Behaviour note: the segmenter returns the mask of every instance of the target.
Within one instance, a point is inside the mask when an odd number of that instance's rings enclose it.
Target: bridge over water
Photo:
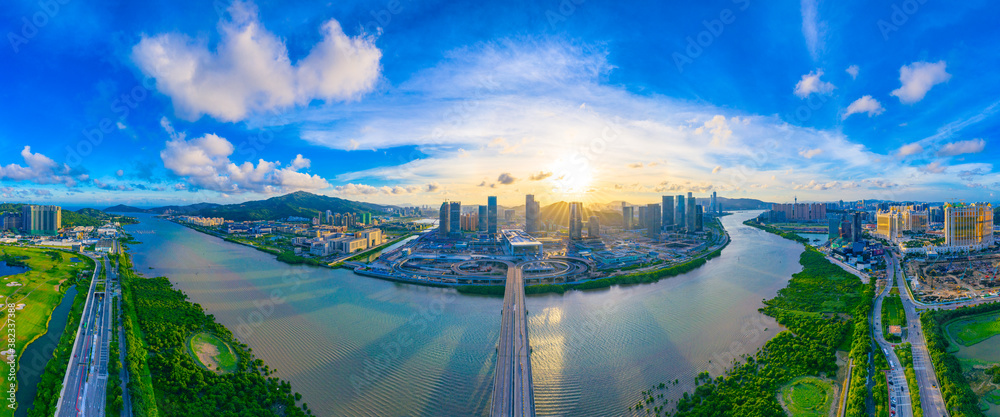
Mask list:
[[[525,295],[523,274],[520,266],[507,261],[507,276],[501,322],[497,361],[494,378],[494,387],[490,416],[535,416],[532,377],[530,359],[530,348],[527,331],[527,319],[524,299]]]

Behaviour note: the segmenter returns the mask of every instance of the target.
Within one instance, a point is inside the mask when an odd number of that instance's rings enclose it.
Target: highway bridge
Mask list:
[[[495,417],[500,416],[535,416],[532,375],[530,361],[530,347],[528,341],[524,283],[521,267],[508,262],[507,278],[502,312],[501,325],[490,415]]]

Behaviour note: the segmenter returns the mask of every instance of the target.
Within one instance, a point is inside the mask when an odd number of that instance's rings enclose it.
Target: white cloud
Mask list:
[[[823,150],[818,148],[814,148],[816,149],[809,149],[800,151],[799,154],[800,155],[807,159],[809,159],[813,158],[813,157],[823,153]]]
[[[908,156],[924,152],[923,146],[919,143],[912,143],[903,146],[899,148],[898,153],[901,156]]]
[[[121,169],[120,169],[116,171],[116,176],[121,177],[124,175],[124,171]]]
[[[76,174],[65,164],[61,164],[40,153],[31,153],[31,146],[25,146],[20,153],[26,166],[13,163],[0,167],[0,180],[23,181],[28,181],[40,184],[61,184],[71,187],[77,185],[78,181],[84,181],[88,179],[87,174]]]
[[[910,104],[918,102],[924,98],[926,94],[933,86],[948,81],[952,75],[946,72],[946,62],[942,60],[935,63],[921,62],[917,62],[901,67],[900,74],[901,87],[891,92],[891,95],[898,97],[902,103]]]
[[[851,79],[856,79],[859,73],[859,69],[858,65],[850,65],[845,71],[853,78]]]
[[[298,155],[288,168],[280,168],[278,162],[270,162],[260,159],[256,165],[248,161],[238,165],[230,161],[229,157],[234,153],[234,147],[229,141],[214,134],[207,134],[198,138],[187,140],[181,134],[166,143],[166,148],[159,153],[166,169],[174,175],[184,178],[189,184],[198,188],[228,193],[250,192],[271,193],[301,190],[317,190],[326,188],[331,185],[321,177],[298,171],[308,166],[308,160]]]
[[[982,139],[972,139],[970,140],[961,141],[945,144],[937,153],[938,156],[954,156],[964,154],[983,152],[985,145],[985,141]]]
[[[192,120],[206,114],[224,121],[237,121],[245,119],[249,113],[280,109],[295,105],[304,105],[315,98],[329,101],[350,100],[372,89],[380,74],[381,51],[375,47],[373,38],[365,36],[349,38],[336,20],[328,20],[321,28],[322,40],[314,46],[307,56],[292,64],[284,41],[262,27],[257,9],[253,4],[235,1],[228,10],[231,20],[220,20],[218,27],[221,38],[215,51],[210,51],[205,39],[194,39],[176,32],[151,36],[144,35],[132,50],[132,58],[143,73],[155,79],[158,90],[171,97],[178,115]]]
[[[845,119],[851,115],[861,113],[867,113],[869,117],[881,114],[884,110],[884,109],[880,103],[869,95],[865,95],[851,103],[846,110],[842,118]]]
[[[836,87],[831,83],[822,81],[820,78],[824,73],[821,69],[802,76],[801,80],[796,85],[793,93],[803,99],[814,93],[821,94],[827,94],[833,91]]]
[[[714,174],[719,172],[723,168],[720,166],[716,166],[712,169],[712,173]]]
[[[733,132],[729,127],[725,116],[721,115],[715,115],[701,127],[695,129],[694,134],[701,135],[708,131],[712,137],[710,144],[714,146],[721,146],[726,145]]]
[[[923,172],[933,174],[941,173],[946,172],[947,166],[942,165],[939,161],[935,161],[920,167],[919,170]]]
[[[815,61],[818,57],[819,52],[823,47],[823,42],[822,37],[825,31],[825,24],[819,20],[818,13],[818,0],[801,0],[802,32],[808,49],[811,56]]]

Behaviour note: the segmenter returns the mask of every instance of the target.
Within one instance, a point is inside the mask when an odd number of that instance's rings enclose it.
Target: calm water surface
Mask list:
[[[454,290],[388,282],[354,275],[351,271],[287,265],[262,252],[215,238],[166,221],[141,215],[142,223],[126,227],[144,244],[132,246],[137,271],[147,276],[165,276],[229,328],[298,392],[318,416],[486,415],[488,409],[500,322],[501,298],[458,295]],[[653,284],[527,298],[537,414],[542,415],[628,415],[628,407],[641,400],[641,391],[661,382],[679,379],[682,383],[668,392],[677,397],[702,369],[717,374],[735,357],[755,351],[779,330],[777,324],[757,312],[763,298],[772,297],[799,268],[801,245],[741,224],[760,212],[724,216],[723,223],[733,239],[720,257],[687,274]]]

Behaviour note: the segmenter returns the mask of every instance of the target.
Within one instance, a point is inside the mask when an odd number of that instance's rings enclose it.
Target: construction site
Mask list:
[[[998,295],[1000,288],[1000,283],[997,279],[997,275],[1000,270],[1000,254],[989,254],[985,255],[953,257],[929,261],[911,261],[907,263],[907,276],[915,278],[912,288],[916,298],[925,303],[945,302],[973,298],[979,298]]]

